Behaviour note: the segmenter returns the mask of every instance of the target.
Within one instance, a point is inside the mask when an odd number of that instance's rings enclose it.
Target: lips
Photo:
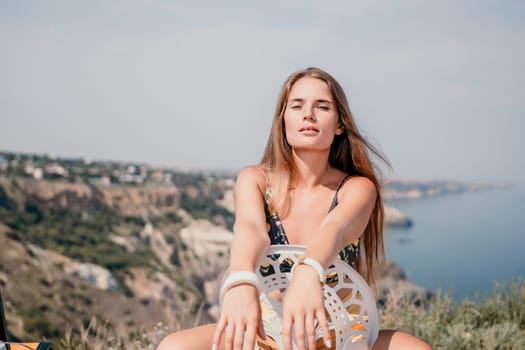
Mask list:
[[[299,132],[319,132],[319,129],[318,129],[313,126],[304,126],[299,129]]]

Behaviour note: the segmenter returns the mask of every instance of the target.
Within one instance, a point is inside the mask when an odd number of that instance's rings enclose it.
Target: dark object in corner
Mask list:
[[[12,343],[8,342],[7,335],[7,326],[6,319],[4,311],[2,295],[0,290],[0,350],[47,350],[53,350],[52,344],[48,342],[38,342],[30,343],[32,342],[24,343]]]
[[[0,341],[7,341],[7,335],[6,320],[4,312],[3,301],[2,296],[0,291]]]

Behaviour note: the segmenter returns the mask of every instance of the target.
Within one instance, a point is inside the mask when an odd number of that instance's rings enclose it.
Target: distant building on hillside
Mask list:
[[[44,175],[44,172],[42,168],[38,167],[34,169],[33,170],[32,174],[33,178],[34,178],[38,180],[42,179]]]
[[[100,185],[107,186],[111,185],[111,179],[107,176],[102,176],[100,177],[92,177],[88,179],[88,183],[89,183],[93,185]]]
[[[49,163],[45,168],[45,173],[48,175],[52,176],[56,176],[67,177],[69,174],[67,170],[61,165],[57,163]]]

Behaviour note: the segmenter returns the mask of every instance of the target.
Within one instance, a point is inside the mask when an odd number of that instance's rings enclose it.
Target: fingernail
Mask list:
[[[217,345],[215,344],[212,345],[212,350],[217,350]]]
[[[325,341],[325,345],[327,348],[331,348],[332,347],[332,343],[331,339],[329,339]]]

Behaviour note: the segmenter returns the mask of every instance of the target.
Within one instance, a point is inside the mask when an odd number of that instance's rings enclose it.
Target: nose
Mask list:
[[[313,107],[310,106],[310,107],[305,106],[304,110],[303,119],[304,120],[315,120],[315,116]]]

